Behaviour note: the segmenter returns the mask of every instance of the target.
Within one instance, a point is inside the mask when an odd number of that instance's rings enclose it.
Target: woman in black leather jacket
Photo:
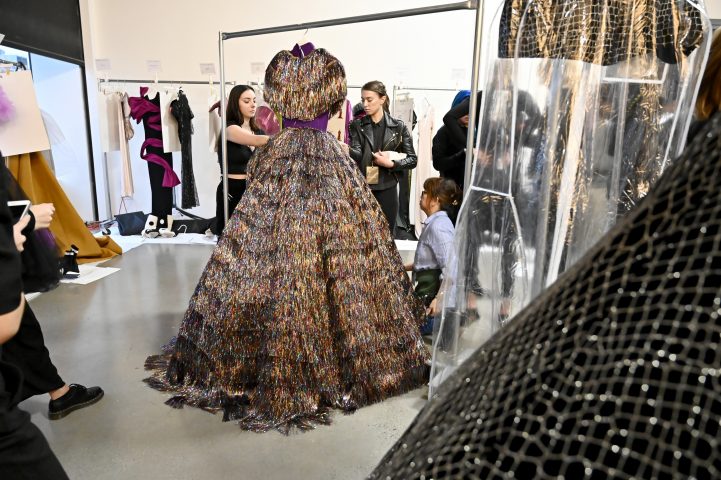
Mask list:
[[[355,160],[379,203],[388,221],[392,235],[394,231],[396,217],[398,213],[398,171],[416,168],[417,158],[409,131],[403,122],[390,116],[388,109],[389,102],[385,87],[381,81],[370,81],[361,88],[362,103],[367,116],[353,121],[350,126],[350,155]]]

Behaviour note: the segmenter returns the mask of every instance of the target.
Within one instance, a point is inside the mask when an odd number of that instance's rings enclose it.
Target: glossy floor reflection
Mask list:
[[[151,244],[140,247],[102,265],[122,268],[119,272],[87,286],[64,284],[30,302],[44,330],[47,345],[62,377],[68,382],[103,386],[106,397],[95,405],[73,413],[64,419],[50,422],[47,417],[47,396],[29,399],[20,406],[32,414],[32,420],[43,432],[71,478],[76,480],[129,479],[314,479],[360,479],[368,475],[386,451],[403,432],[423,405],[424,388],[362,409],[352,415],[335,414],[332,426],[286,436],[273,432],[262,434],[241,431],[232,423],[223,423],[220,417],[192,408],[175,410],[162,404],[167,396],[144,385],[143,363],[147,355],[154,353],[175,334],[193,289],[212,250],[212,246]]]

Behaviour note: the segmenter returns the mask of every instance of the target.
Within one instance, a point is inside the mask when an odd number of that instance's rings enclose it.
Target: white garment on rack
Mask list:
[[[100,125],[101,143],[103,152],[117,151],[120,147],[120,143],[118,133],[118,117],[116,96],[116,92],[110,92],[101,94],[98,101],[98,105],[100,113]]]
[[[423,188],[423,184],[427,178],[439,176],[439,172],[433,168],[432,155],[432,142],[434,126],[434,118],[435,114],[433,106],[429,106],[423,117],[418,124],[419,136],[417,156],[418,161],[411,193],[411,205],[418,205]],[[415,213],[415,231],[417,236],[420,237],[422,226],[422,222],[427,218],[420,208],[416,208]]]
[[[413,128],[413,116],[414,102],[413,98],[404,93],[402,94],[398,94],[393,103],[392,114],[393,117],[404,122],[410,132]]]
[[[119,149],[121,156],[122,175],[121,190],[122,197],[132,197],[134,193],[134,187],[132,173],[130,152],[128,142],[134,135],[134,130],[130,118],[130,108],[128,100],[128,94],[125,92],[116,92],[114,96],[116,115],[117,113],[116,122],[118,126],[117,135],[119,139]]]
[[[221,124],[222,120],[219,111],[220,106],[218,109],[214,109],[209,112],[209,149],[211,153],[217,153],[217,145],[218,139],[221,133]],[[220,100],[220,97],[216,95],[211,95],[208,100],[208,109],[210,109],[214,104]]]
[[[166,153],[177,152],[181,152],[181,146],[178,134],[178,125],[176,120],[170,110],[170,103],[178,97],[178,89],[163,89],[160,93],[161,130],[163,139],[163,151]]]
[[[19,71],[0,76],[0,85],[15,108],[15,113],[12,119],[0,125],[0,146],[3,156],[8,156],[40,151],[50,150],[50,144],[38,104],[33,82],[30,71]]]

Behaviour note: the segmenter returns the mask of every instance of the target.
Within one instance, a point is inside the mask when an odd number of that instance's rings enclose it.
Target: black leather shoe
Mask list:
[[[64,417],[73,411],[93,404],[100,400],[104,394],[103,390],[97,386],[88,388],[77,384],[70,384],[68,392],[58,399],[49,401],[48,419],[56,420]]]

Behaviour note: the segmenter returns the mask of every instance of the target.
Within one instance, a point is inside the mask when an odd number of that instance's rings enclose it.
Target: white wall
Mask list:
[[[152,1],[96,2],[81,1],[81,11],[92,41],[92,50],[86,58],[90,78],[94,72],[94,58],[109,58],[112,66],[110,78],[145,79],[154,77],[147,70],[146,60],[160,60],[163,66],[159,79],[184,80],[208,80],[200,72],[199,63],[218,63],[218,31],[230,32],[449,3],[442,0],[411,0],[351,2],[316,0],[309,2],[289,2],[281,0],[268,0],[262,3],[215,0],[202,2],[159,0]],[[306,38],[317,46],[326,48],[340,59],[345,66],[349,85],[360,85],[372,79],[382,80],[389,88],[393,85],[416,87],[459,89],[470,87],[475,11],[470,10],[323,28],[308,32]],[[219,173],[215,157],[207,149],[207,108],[208,86],[184,86],[196,117],[193,154],[201,206],[191,212],[206,216],[214,216],[215,194]],[[226,79],[242,83],[259,79],[251,74],[251,63],[258,62],[266,65],[278,50],[290,48],[302,38],[304,32],[290,32],[229,40],[225,42]],[[131,142],[136,194],[128,206],[129,210],[150,210],[150,196],[146,166],[138,154],[144,135],[140,124],[135,137]],[[425,111],[425,101],[434,103],[438,127],[443,114],[449,108],[454,92],[414,91],[419,116]],[[116,153],[108,156],[112,211],[116,213],[119,200],[119,165]],[[465,71],[465,81],[453,77],[453,70]],[[357,89],[348,92],[353,103],[358,100]],[[486,1],[495,11],[501,0]],[[138,85],[127,85],[128,91],[137,94]],[[175,164],[179,172],[180,156],[176,153]],[[489,23],[493,16],[486,14],[485,23]]]

